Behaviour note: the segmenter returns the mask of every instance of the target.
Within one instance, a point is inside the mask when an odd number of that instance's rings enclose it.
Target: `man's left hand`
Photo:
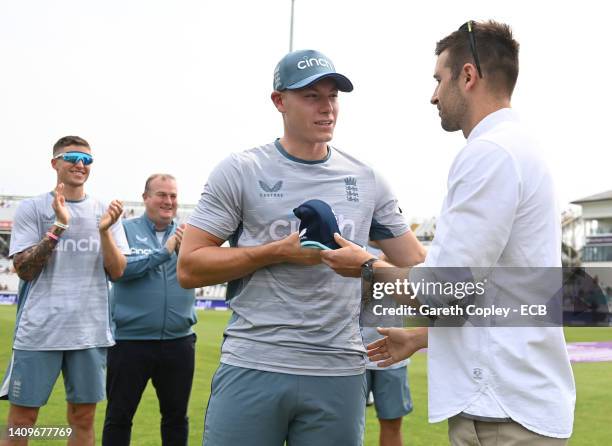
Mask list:
[[[334,236],[336,242],[341,248],[334,250],[327,250],[321,251],[321,260],[338,274],[345,277],[361,277],[361,265],[368,260],[376,257],[356,244],[345,239],[336,233]]]
[[[107,231],[113,224],[117,222],[123,213],[123,205],[121,201],[117,200],[113,200],[110,204],[106,212],[102,217],[99,224],[99,228],[100,232]]]

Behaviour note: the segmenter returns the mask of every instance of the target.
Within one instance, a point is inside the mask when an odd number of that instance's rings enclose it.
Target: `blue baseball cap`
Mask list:
[[[335,242],[334,233],[340,233],[337,221],[332,209],[327,203],[321,200],[314,199],[305,202],[293,210],[294,215],[300,219],[299,233],[301,246],[325,250],[336,249],[341,247]]]
[[[322,79],[327,78],[333,79],[336,83],[338,90],[345,92],[349,92],[353,90],[353,85],[347,77],[337,72],[331,60],[321,53],[314,50],[299,50],[287,54],[280,61],[275,68],[273,86],[274,90],[278,91],[300,89],[308,86]]]

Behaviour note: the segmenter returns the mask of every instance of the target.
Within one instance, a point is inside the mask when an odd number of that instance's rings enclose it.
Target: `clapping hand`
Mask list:
[[[70,215],[67,207],[65,202],[65,198],[63,194],[64,188],[64,183],[59,183],[56,187],[54,193],[54,199],[52,203],[52,207],[55,213],[56,220],[60,223],[64,225],[68,225],[70,220]]]
[[[176,252],[177,256],[178,255],[184,231],[186,225],[182,224],[176,228],[175,232],[166,242],[165,246],[169,253]]]
[[[99,224],[99,229],[101,232],[106,231],[115,223],[117,222],[123,213],[123,203],[118,200],[113,200],[110,204],[106,212],[102,217]]]

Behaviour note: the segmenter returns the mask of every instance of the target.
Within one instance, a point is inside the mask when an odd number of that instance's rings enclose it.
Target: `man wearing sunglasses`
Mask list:
[[[89,176],[93,161],[89,144],[78,136],[65,136],[53,146],[51,165],[58,176],[55,190],[21,202],[16,212],[10,246],[10,254],[21,282],[11,364],[0,389],[0,394],[10,401],[8,426],[31,426],[35,424],[40,407],[46,403],[61,370],[63,376],[68,409],[67,420],[73,430],[69,444],[94,445],[94,419],[96,403],[105,398],[104,373],[106,365],[106,348],[113,344],[109,321],[107,275],[114,280],[123,274],[129,249],[120,219],[123,210],[121,201],[114,200],[107,206],[85,193],[84,186]],[[25,440],[8,444],[27,444]]]
[[[511,97],[518,75],[518,45],[508,25],[495,22],[470,22],[437,43],[434,77],[437,84],[430,102],[438,108],[442,129],[451,132],[461,130],[467,142],[454,161],[448,176],[448,191],[437,225],[436,234],[423,265],[429,267],[495,268],[511,275],[514,267],[556,268],[561,266],[560,212],[557,208],[552,178],[529,132],[510,107]],[[575,386],[561,327],[536,327],[532,326],[517,327],[485,326],[423,328],[411,330],[395,328],[378,330],[387,337],[368,346],[371,358],[388,366],[408,357],[421,348],[428,346],[429,419],[431,423],[448,420],[450,441],[454,445],[565,445],[572,432],[575,400]],[[359,265],[367,256],[339,239],[344,249],[323,253],[324,260],[339,272]],[[510,302],[526,290],[539,289],[531,277],[515,277],[516,289],[500,289],[499,302]],[[414,284],[427,268],[416,268],[409,273]],[[374,264],[374,271],[387,265],[382,260]],[[419,302],[430,303],[422,293],[418,297]],[[451,297],[445,305],[457,305]]]

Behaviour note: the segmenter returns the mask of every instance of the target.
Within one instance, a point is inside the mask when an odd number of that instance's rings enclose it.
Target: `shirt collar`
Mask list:
[[[502,122],[509,121],[518,121],[519,119],[518,114],[510,108],[503,108],[488,115],[479,122],[471,131],[467,139],[468,144],[474,139],[495,127]]]
[[[84,194],[84,195],[81,199],[73,200],[65,199],[66,202],[71,203],[78,203],[83,202],[89,198],[90,197],[86,194]],[[50,193],[52,197],[55,197],[55,191],[51,191]]]
[[[280,142],[280,138],[277,138],[274,143],[277,150],[280,153],[286,158],[292,161],[303,164],[309,164],[309,165],[325,163],[327,161],[328,161],[331,155],[331,150],[329,144],[327,147],[327,154],[325,158],[318,160],[304,160],[293,156],[287,152]]]
[[[155,226],[155,223],[151,220],[149,218],[146,213],[142,214],[141,218],[150,229],[153,233],[158,232]],[[173,229],[175,225],[175,221],[173,220],[168,226],[164,232],[168,233]]]

